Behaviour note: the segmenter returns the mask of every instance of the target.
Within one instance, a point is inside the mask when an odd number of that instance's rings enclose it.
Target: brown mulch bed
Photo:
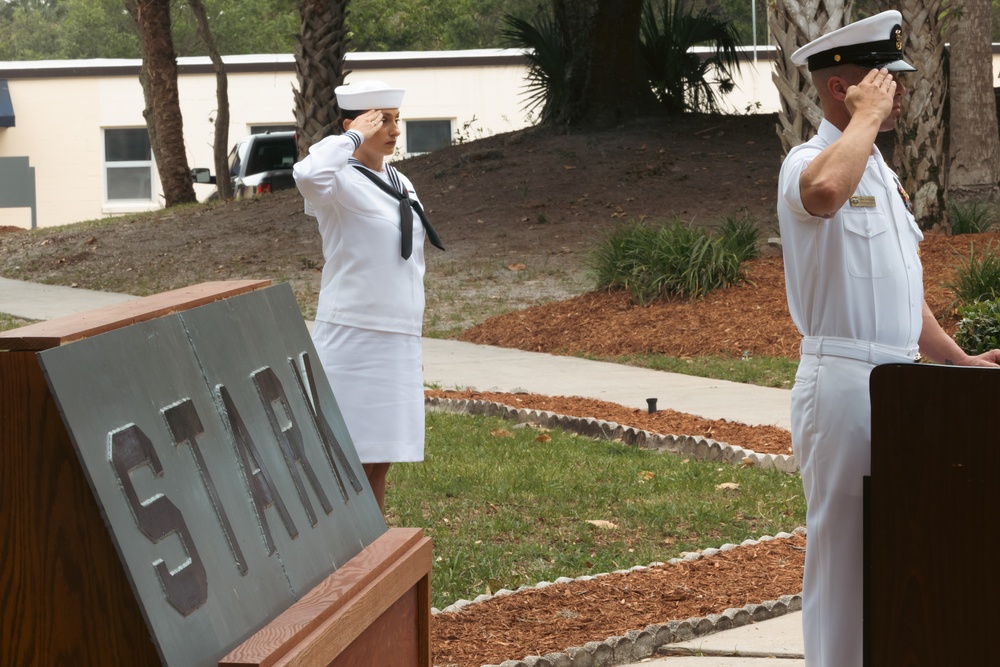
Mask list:
[[[595,399],[558,396],[552,397],[535,394],[445,390],[426,390],[425,395],[430,397],[487,401],[518,408],[546,411],[569,416],[588,418],[597,418],[658,434],[700,436],[741,448],[764,454],[792,454],[789,432],[774,426],[762,425],[753,426],[725,420],[713,420],[667,409],[653,413]]]
[[[591,579],[521,591],[511,595],[495,597],[453,613],[435,614],[431,624],[431,641],[434,665],[454,667],[478,667],[533,655],[543,655],[625,634],[631,630],[641,630],[649,625],[705,616],[798,593],[801,589],[805,538],[797,534],[789,538],[765,541],[724,551],[709,557]]]
[[[558,354],[584,354],[598,356],[656,353],[677,357],[716,355],[736,358],[747,352],[754,356],[779,356],[797,359],[799,336],[788,314],[784,283],[783,264],[781,256],[768,256],[745,263],[745,282],[732,288],[716,291],[696,301],[660,301],[647,306],[633,305],[624,291],[587,293],[574,298],[517,311],[488,319],[460,334],[461,341]],[[953,335],[958,319],[951,306],[954,297],[946,285],[955,277],[955,267],[968,259],[971,243],[981,252],[990,243],[1000,242],[1000,232],[949,237],[927,232],[921,249],[926,301],[946,330]]]

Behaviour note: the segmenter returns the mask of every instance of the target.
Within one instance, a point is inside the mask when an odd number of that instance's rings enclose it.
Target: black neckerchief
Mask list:
[[[393,180],[398,183],[398,190],[389,185],[382,179],[360,164],[352,164],[356,169],[386,193],[398,200],[399,204],[401,237],[401,256],[404,260],[410,257],[412,250],[413,222],[413,211],[416,211],[425,229],[428,238],[433,246],[445,251],[445,249],[440,239],[428,220],[419,202],[415,200],[410,199],[398,178]],[[387,166],[387,170],[392,169],[391,165]],[[394,175],[389,171],[390,177]]]

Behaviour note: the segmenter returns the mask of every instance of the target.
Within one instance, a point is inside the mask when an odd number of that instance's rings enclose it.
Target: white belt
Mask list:
[[[801,354],[813,355],[817,357],[828,356],[840,357],[863,361],[875,365],[891,363],[914,363],[920,354],[918,348],[909,349],[899,348],[881,344],[844,338],[807,336],[802,339],[800,347]]]

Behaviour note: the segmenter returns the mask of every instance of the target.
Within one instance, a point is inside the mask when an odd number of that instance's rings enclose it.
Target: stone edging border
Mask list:
[[[508,660],[498,665],[483,665],[482,667],[600,667],[633,663],[652,656],[659,647],[676,642],[687,641],[714,633],[770,619],[801,610],[802,599],[800,594],[786,595],[776,600],[748,604],[741,608],[728,608],[721,613],[658,624],[652,624],[641,630],[632,630],[621,636],[610,637],[602,642],[589,642],[581,647],[571,647],[560,653],[551,653],[544,656],[530,656],[517,660]],[[515,594],[520,591],[579,581],[587,581],[612,574],[626,574],[664,565],[664,563],[652,563],[647,566],[636,566],[630,569],[573,578],[562,577],[553,582],[541,582],[533,586],[527,585],[514,590],[502,589],[491,595],[482,595],[472,600],[459,600],[442,610],[432,609],[432,614],[457,613],[469,606],[492,598]],[[727,544],[697,552],[688,552],[681,557],[668,560],[667,565],[708,557],[742,546],[750,546],[767,541],[792,537],[792,533],[779,533],[775,536],[764,536],[756,540],[748,539],[739,545]],[[805,534],[806,528],[795,528],[794,533]]]
[[[589,437],[610,440],[620,439],[627,444],[651,450],[689,456],[700,460],[719,461],[735,465],[747,465],[789,473],[798,472],[798,467],[793,455],[762,454],[699,436],[659,434],[598,419],[568,416],[546,411],[517,408],[498,403],[474,399],[453,399],[433,397],[425,397],[425,405],[428,409],[453,413],[494,416],[522,423],[532,423],[551,428],[558,427]]]

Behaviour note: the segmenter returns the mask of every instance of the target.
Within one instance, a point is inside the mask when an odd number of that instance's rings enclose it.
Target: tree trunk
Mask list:
[[[772,79],[779,92],[781,108],[778,117],[777,132],[785,151],[809,139],[817,130],[822,117],[817,95],[808,72],[792,63],[791,57],[795,50],[822,35],[844,26],[850,22],[853,0],[815,0],[804,3],[799,0],[774,0],[771,6],[769,26],[778,51]]]
[[[947,224],[945,200],[947,177],[946,126],[944,122],[948,89],[948,67],[944,57],[945,34],[944,29],[946,0],[901,0],[895,7],[903,14],[904,51],[906,59],[919,71],[903,75],[902,81],[908,89],[901,102],[901,114],[896,126],[896,148],[893,162],[904,188],[909,193],[915,218],[922,228],[940,227]]]
[[[299,43],[296,49],[296,69],[298,89],[294,91],[298,151],[300,157],[305,157],[310,146],[336,130],[340,110],[336,103],[335,88],[343,83],[348,71],[343,70],[348,39],[345,21],[349,0],[301,0],[299,7],[301,22]]]
[[[199,36],[206,46],[216,75],[217,89],[217,107],[214,128],[214,137],[213,150],[217,192],[220,199],[229,200],[233,198],[233,185],[228,175],[228,152],[230,115],[228,93],[228,80],[224,64],[209,26],[206,9],[202,0],[187,0],[196,19]]]
[[[599,0],[592,35],[592,56],[585,97],[587,106],[581,123],[594,127],[609,127],[621,123],[625,118],[654,113],[657,109],[657,103],[649,84],[640,50],[640,28],[643,0]]]
[[[570,91],[567,105],[556,121],[565,125],[597,128],[614,126],[628,116],[652,113],[657,110],[656,100],[650,88],[640,50],[640,31],[643,0],[553,0],[554,15],[570,67],[567,73]]]
[[[991,37],[992,5],[989,0],[962,0],[955,3],[958,10],[950,13],[955,25],[955,35],[961,35],[961,39],[952,40],[950,47],[950,167],[948,173],[948,190],[950,195],[963,198],[982,198],[996,196],[1000,180],[1000,138],[997,126],[996,104],[993,88]]]
[[[587,108],[586,94],[589,87],[590,65],[592,58],[594,24],[597,10],[597,0],[552,0],[554,18],[561,36],[560,42],[564,51],[564,62],[569,63],[566,75],[568,82],[568,91],[566,104],[554,121],[559,124],[574,125],[585,115]]]
[[[146,105],[143,114],[146,119],[151,146],[157,165],[167,207],[197,201],[186,156],[178,91],[176,57],[172,39],[170,11],[170,0],[125,0],[125,5],[137,26],[143,65],[141,76]]]

